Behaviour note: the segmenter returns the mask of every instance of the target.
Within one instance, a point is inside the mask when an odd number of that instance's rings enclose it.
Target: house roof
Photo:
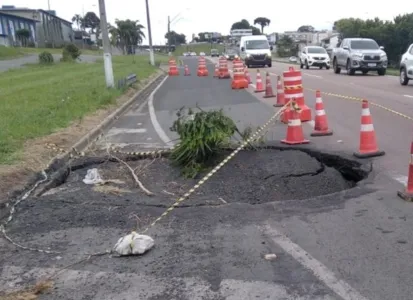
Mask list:
[[[71,25],[73,23],[57,16],[45,10],[41,9],[37,9],[21,8],[13,8],[5,7],[3,6],[0,10],[0,12],[6,13],[9,12],[41,12],[55,18],[60,20]]]
[[[5,13],[5,12],[0,10],[0,15],[9,16],[19,19],[21,19],[32,22],[41,22],[37,20],[35,20],[28,18],[23,17],[14,15],[9,13]]]

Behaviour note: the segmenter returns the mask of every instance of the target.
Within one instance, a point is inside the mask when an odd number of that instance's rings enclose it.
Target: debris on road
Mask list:
[[[124,237],[120,238],[113,249],[121,256],[132,255],[139,255],[143,254],[151,249],[154,245],[154,240],[150,236],[137,234],[136,232],[132,232]]]
[[[276,259],[277,257],[277,255],[275,254],[267,254],[263,257],[267,260],[270,260],[271,261]]]
[[[87,170],[87,173],[84,179],[83,180],[84,183],[89,185],[102,184],[104,181],[101,177],[97,168],[95,168]]]

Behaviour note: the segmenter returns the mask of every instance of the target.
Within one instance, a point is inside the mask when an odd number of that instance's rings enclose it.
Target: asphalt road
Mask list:
[[[307,200],[295,195],[293,199],[285,198],[258,205],[247,204],[248,193],[240,188],[239,202],[218,206],[219,199],[210,199],[210,207],[196,207],[198,194],[194,195],[195,205],[185,208],[179,208],[150,232],[159,243],[153,251],[140,259],[128,258],[123,261],[102,257],[82,266],[70,268],[58,283],[58,292],[51,295],[48,299],[68,299],[72,296],[94,299],[183,299],[231,300],[240,299],[288,299],[401,300],[410,299],[413,292],[412,281],[413,206],[397,197],[396,192],[401,189],[408,165],[412,109],[409,96],[411,87],[400,87],[396,77],[360,76],[349,77],[318,70],[303,70],[306,103],[314,108],[316,89],[321,89],[330,125],[334,132],[332,137],[310,138],[311,142],[307,149],[328,151],[348,158],[357,150],[359,137],[361,104],[347,97],[365,98],[384,107],[372,106],[371,110],[380,148],[385,151],[387,155],[365,162],[373,168],[369,178],[350,190]],[[158,215],[164,211],[158,199],[148,199],[135,192],[126,197],[94,194],[75,184],[85,173],[74,173],[68,189],[43,197],[41,201],[25,202],[19,211],[22,215],[10,230],[21,241],[67,249],[64,255],[49,256],[32,252],[21,255],[8,244],[3,245],[1,284],[16,285],[79,258],[80,253],[109,247],[114,239],[131,226],[127,216],[135,212],[141,215]],[[272,106],[274,99],[263,99],[261,94],[253,93],[253,86],[247,91],[230,90],[230,80],[212,79],[212,64],[209,78],[194,77],[197,63],[195,58],[185,58],[184,63],[190,67],[193,75],[168,78],[143,106],[134,107],[107,133],[114,143],[137,151],[149,142],[148,147],[160,147],[172,144],[176,136],[169,128],[175,119],[176,110],[183,106],[192,107],[198,105],[204,109],[223,108],[242,127],[262,125],[276,111]],[[289,150],[290,157],[279,158],[292,168],[278,167],[279,172],[293,173],[300,165],[314,171],[314,160],[293,155]],[[273,123],[266,135],[267,142],[276,142],[285,137],[285,124]],[[162,168],[155,168],[152,177],[145,178],[153,189],[158,183],[163,190]],[[216,180],[230,178],[234,180],[247,180],[237,173],[223,170]],[[275,84],[275,75],[287,69],[288,65],[276,63],[269,71]],[[304,182],[297,181],[292,188],[304,193],[310,190]],[[322,189],[324,184],[330,186],[332,176],[312,184]],[[262,257],[270,253],[277,253],[277,259],[269,262]],[[253,173],[254,166],[243,166],[243,175]],[[311,131],[311,121],[302,126],[307,136]],[[176,195],[186,192],[187,187],[172,191]],[[257,169],[263,174],[266,168],[261,161]],[[241,157],[237,164],[246,163],[248,159]],[[223,189],[222,184],[214,189],[216,193]],[[260,186],[260,194],[266,195],[264,188]],[[168,177],[167,182],[179,179]]]

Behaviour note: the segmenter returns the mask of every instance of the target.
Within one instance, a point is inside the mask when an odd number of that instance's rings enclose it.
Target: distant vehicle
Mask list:
[[[226,59],[230,61],[235,60],[233,59],[238,58],[238,55],[236,51],[232,49],[227,50],[224,54]]]
[[[297,57],[293,56],[292,55],[289,59],[289,62],[297,62]]]
[[[239,44],[240,56],[244,60],[247,67],[254,66],[263,66],[267,65],[268,67],[272,67],[272,55],[271,50],[273,50],[273,47],[269,45],[267,37],[264,35],[257,35],[253,36],[242,36]]]
[[[303,68],[305,66],[306,69],[309,69],[311,67],[319,67],[321,70],[324,66],[327,70],[330,69],[330,58],[327,52],[323,47],[315,46],[308,46],[303,48],[300,54],[300,68]]]
[[[206,56],[205,52],[200,52],[200,54],[198,55],[202,56]]]
[[[211,57],[219,57],[219,51],[216,49],[211,49]]]
[[[381,76],[385,76],[388,63],[387,53],[384,51],[384,47],[379,46],[375,40],[364,38],[345,38],[339,47],[333,49],[332,55],[334,72],[338,75],[341,71],[341,68],[345,68],[348,75],[354,75],[356,71],[360,71],[364,74],[366,74],[370,71],[376,71]]]
[[[197,56],[197,53],[196,52],[192,52],[191,51],[190,56]]]
[[[407,85],[409,82],[409,80],[413,79],[413,44],[411,44],[408,49],[402,56],[400,63],[400,84],[403,85]]]
[[[185,52],[184,51],[183,56],[189,56],[191,54],[187,52]]]

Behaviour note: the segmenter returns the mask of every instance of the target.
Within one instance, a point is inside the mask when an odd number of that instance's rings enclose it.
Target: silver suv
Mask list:
[[[334,48],[332,54],[334,72],[338,75],[341,71],[341,68],[345,68],[348,75],[354,75],[356,71],[360,71],[364,74],[366,74],[370,71],[375,71],[381,76],[385,75],[388,63],[387,53],[383,51],[384,47],[379,46],[373,39],[359,38],[345,38],[338,48]]]
[[[407,50],[402,56],[400,63],[400,84],[403,85],[407,85],[410,79],[413,79],[413,44],[411,44]]]

